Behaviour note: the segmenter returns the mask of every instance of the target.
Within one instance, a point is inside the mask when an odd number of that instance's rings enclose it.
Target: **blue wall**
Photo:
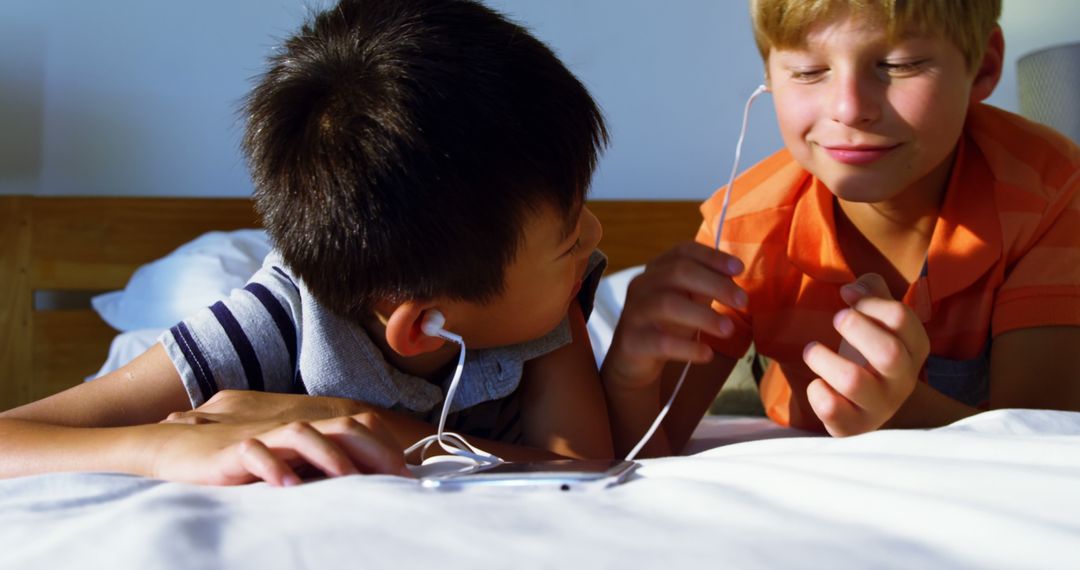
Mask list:
[[[237,148],[240,130],[236,108],[276,39],[286,36],[303,19],[312,0],[193,0],[169,3],[140,0],[11,0],[0,3],[0,194],[243,196],[251,189]],[[675,0],[662,4],[652,0],[490,0],[491,4],[527,26],[553,47],[594,93],[607,115],[614,139],[595,180],[595,198],[701,198],[726,181],[743,104],[762,76],[761,64],[752,43],[745,0]],[[1007,0],[1003,19],[1010,65],[992,102],[1014,111],[1018,108],[1013,66],[1016,57],[1039,47],[1080,40],[1080,3],[1075,0]],[[761,99],[752,116],[743,165],[750,165],[781,145],[767,98]]]

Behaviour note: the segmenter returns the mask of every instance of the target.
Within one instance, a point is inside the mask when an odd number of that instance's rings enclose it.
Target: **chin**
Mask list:
[[[538,338],[545,336],[553,331],[561,324],[568,314],[568,308],[556,317],[558,318],[553,317],[550,321],[545,322],[545,326],[542,327],[543,330],[533,337]]]
[[[550,333],[561,323],[562,318],[552,323],[543,323],[525,330],[518,330],[517,334],[504,336],[496,342],[488,343],[487,348],[514,345],[533,341],[541,338]],[[477,348],[486,348],[478,345]]]
[[[822,180],[834,196],[847,202],[868,203],[876,203],[885,201],[895,196],[897,192],[894,186],[894,182],[883,182],[879,176],[851,176],[840,179],[828,180]]]
[[[841,189],[838,190],[830,187],[833,195],[837,198],[846,202],[857,203],[876,203],[885,200],[877,192],[870,192],[860,189],[847,190]]]

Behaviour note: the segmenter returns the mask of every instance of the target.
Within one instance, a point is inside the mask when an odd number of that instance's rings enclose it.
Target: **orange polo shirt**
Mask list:
[[[993,337],[1009,330],[1050,325],[1080,325],[1080,148],[1055,131],[994,107],[980,104],[970,108],[922,276],[910,286],[902,301],[921,319],[932,343],[924,379],[942,392],[970,405],[985,406],[988,389],[988,356]],[[856,278],[838,247],[831,192],[783,150],[756,165],[736,180],[720,247],[742,259],[748,269],[735,280],[749,295],[749,310],[740,312],[715,303],[715,309],[731,316],[737,327],[731,339],[708,339],[718,352],[738,359],[751,344],[774,361],[761,382],[762,401],[769,416],[778,423],[806,429],[824,430],[806,400],[805,387],[815,376],[802,361],[803,347],[813,340],[837,350],[841,338],[832,325],[833,315],[845,306],[838,289]],[[701,206],[704,221],[696,240],[712,247],[723,198],[723,188]]]

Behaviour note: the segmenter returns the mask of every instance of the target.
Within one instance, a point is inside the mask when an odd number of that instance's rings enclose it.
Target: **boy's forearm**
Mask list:
[[[164,441],[168,430],[155,425],[108,428],[73,428],[20,420],[0,419],[0,478],[6,478],[54,472],[93,471],[115,472],[146,476],[152,476],[154,452]]]
[[[195,418],[202,417],[212,423],[288,422],[293,421],[316,422],[320,420],[342,416],[355,416],[359,414],[373,414],[388,431],[399,448],[403,450],[422,438],[435,433],[435,426],[404,413],[388,410],[363,402],[342,398],[247,391],[222,391],[209,402],[177,419],[184,424]],[[469,441],[483,449],[507,459],[531,459],[554,458],[558,456],[537,449],[494,442],[470,437]],[[437,444],[431,453],[442,453]]]
[[[605,382],[605,394],[611,426],[615,454],[618,458],[626,456],[643,436],[655,419],[659,411],[659,384],[635,390],[620,389]],[[671,447],[663,427],[659,427],[653,436],[642,449],[641,456],[654,457],[671,455]]]
[[[963,404],[939,392],[924,382],[917,382],[913,392],[893,417],[881,427],[888,429],[926,428],[940,427],[979,413],[979,409]]]
[[[641,455],[647,457],[668,456],[682,451],[735,365],[736,359],[718,354],[708,363],[693,365],[686,371],[686,362],[667,362],[658,381],[635,389],[626,387],[627,383],[616,377],[613,371],[605,366],[601,373],[603,379],[617,455],[625,455],[636,445],[650,427],[682,376],[686,374],[685,381],[661,426],[642,448]]]

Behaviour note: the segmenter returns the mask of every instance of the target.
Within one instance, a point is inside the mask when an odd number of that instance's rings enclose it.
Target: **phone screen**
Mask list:
[[[622,482],[639,465],[635,462],[620,460],[556,460],[533,462],[510,462],[489,466],[484,466],[470,471],[442,474],[423,479],[422,483],[427,487],[445,489],[457,489],[469,486],[481,486],[485,485],[542,488],[552,488],[566,491],[584,489],[605,488]]]

